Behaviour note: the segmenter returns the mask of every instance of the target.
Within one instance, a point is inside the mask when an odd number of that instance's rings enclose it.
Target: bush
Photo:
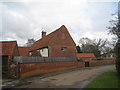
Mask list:
[[[102,58],[98,58],[95,60],[105,60]]]
[[[80,61],[82,61],[83,63],[84,60],[80,58],[77,58],[78,63]]]

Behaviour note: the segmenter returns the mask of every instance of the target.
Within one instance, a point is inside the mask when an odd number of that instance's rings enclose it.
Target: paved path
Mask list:
[[[57,75],[44,78],[40,79],[40,77],[34,78],[33,81],[32,79],[30,83],[29,83],[18,87],[21,88],[82,88],[84,87],[92,80],[97,76],[104,72],[111,71],[115,71],[115,65],[105,65],[107,66],[102,66],[90,68],[87,68],[82,70],[78,70],[70,72],[64,73]]]

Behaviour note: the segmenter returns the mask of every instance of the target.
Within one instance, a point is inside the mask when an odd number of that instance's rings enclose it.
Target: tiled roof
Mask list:
[[[92,53],[78,53],[77,52],[76,57],[85,58],[95,58],[95,55]]]
[[[28,56],[29,55],[28,51],[29,52],[30,47],[18,47],[19,52],[20,56]]]
[[[58,33],[60,32],[58,31],[62,28],[67,28],[63,25],[58,29],[56,30],[42,38],[35,42],[31,48],[30,51],[38,49],[43,47],[47,47],[51,39]]]
[[[14,47],[16,46],[17,42],[15,41],[0,41],[0,55],[12,55],[13,53]]]

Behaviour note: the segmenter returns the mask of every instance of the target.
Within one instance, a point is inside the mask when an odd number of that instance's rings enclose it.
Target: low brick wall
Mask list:
[[[93,61],[89,62],[90,66],[97,66],[104,65],[115,64],[115,60],[102,60],[98,61]]]
[[[38,63],[24,64],[20,64],[19,67],[20,65],[20,70],[19,77],[22,78],[23,78],[35,75],[39,74],[43,74],[51,72],[59,71],[73,68],[80,68],[85,67],[85,66],[84,62],[71,61],[69,62],[52,62],[42,63]]]
[[[19,78],[23,78],[35,75],[43,74],[51,72],[59,71],[75,68],[81,68],[85,67],[85,62],[72,61],[68,61],[64,62],[66,61],[62,62],[63,61],[59,62],[49,62],[35,63],[20,63],[19,66]],[[90,68],[92,66],[98,66],[102,65],[115,64],[115,60],[102,60],[100,61],[90,61],[89,64]]]

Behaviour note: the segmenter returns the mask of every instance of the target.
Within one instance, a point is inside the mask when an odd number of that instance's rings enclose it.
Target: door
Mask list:
[[[2,78],[7,78],[8,76],[8,56],[2,56]]]
[[[85,62],[85,67],[89,67],[89,62]]]

